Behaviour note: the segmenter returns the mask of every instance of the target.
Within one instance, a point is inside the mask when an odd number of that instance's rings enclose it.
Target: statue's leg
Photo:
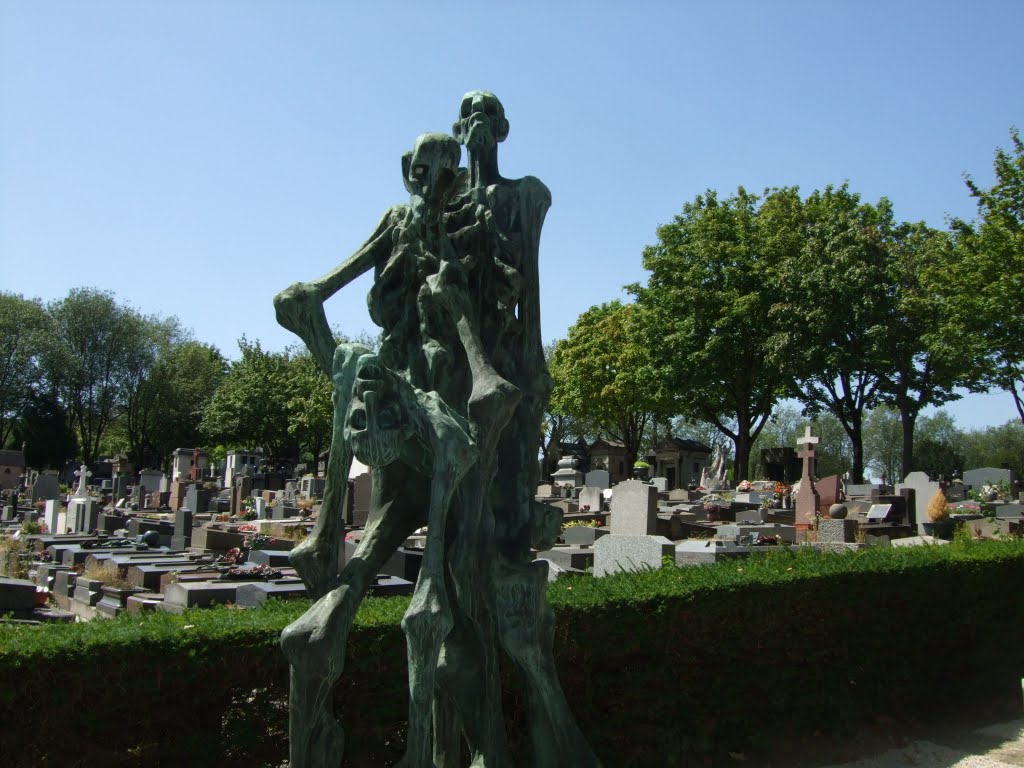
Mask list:
[[[406,753],[399,765],[403,768],[433,768],[432,713],[437,668],[442,644],[454,624],[445,587],[445,564],[444,545],[447,511],[454,485],[452,474],[445,465],[434,474],[431,493],[430,511],[424,555],[412,601],[402,621],[402,627],[407,637],[409,688],[410,695]]]
[[[501,693],[497,651],[498,645],[492,598],[493,588],[490,564],[494,556],[494,525],[486,495],[495,466],[493,455],[485,450],[478,464],[472,468],[460,487],[458,514],[452,521],[452,534],[448,542],[451,600],[454,625],[446,640],[439,669],[439,701],[435,709],[435,762],[438,768],[455,768],[460,765],[461,741],[453,737],[456,722],[461,726],[469,746],[474,768],[507,768],[513,764],[508,748],[501,702]]]
[[[354,344],[338,345],[334,355],[333,431],[327,471],[325,493],[319,516],[310,535],[290,552],[289,560],[302,579],[312,600],[321,598],[338,583],[338,575],[344,563],[344,509],[352,458],[351,450],[343,438],[343,430],[356,373],[356,365],[360,357],[370,351],[365,346]]]
[[[415,499],[428,492],[423,478],[410,473],[388,472],[389,468],[375,472],[375,482],[391,491],[383,495],[383,511],[369,522],[360,545],[341,573],[340,584],[318,600],[282,633],[281,646],[291,667],[289,712],[290,734],[290,765],[294,768],[338,768],[343,751],[344,734],[333,713],[333,689],[344,668],[347,636],[359,604],[385,561],[409,535],[426,521],[422,507],[409,502],[400,503],[398,496]]]
[[[503,561],[497,568],[496,583],[498,627],[502,646],[525,676],[529,711],[529,730],[533,754],[533,765],[539,768],[597,768],[601,765],[576,723],[561,688],[553,658],[554,615],[546,601],[547,581],[547,564],[542,562],[518,563]]]

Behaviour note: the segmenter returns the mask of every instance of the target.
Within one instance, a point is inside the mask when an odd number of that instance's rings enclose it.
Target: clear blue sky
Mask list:
[[[278,349],[294,340],[274,322],[271,298],[291,282],[316,278],[357,249],[388,205],[406,200],[398,159],[421,131],[449,131],[464,91],[492,89],[504,102],[512,129],[500,152],[503,176],[539,176],[554,193],[540,249],[544,339],[559,339],[587,306],[623,296],[622,285],[645,278],[639,254],[686,201],[710,187],[723,192],[795,184],[805,192],[845,180],[868,200],[889,196],[899,217],[942,227],[946,216],[974,216],[962,174],[990,184],[993,150],[1007,145],[1010,126],[1024,126],[1020,49],[1024,2],[609,2],[425,3],[229,0],[0,2],[0,288],[50,300],[82,285],[107,289],[145,313],[176,314],[198,337],[234,357],[241,334]],[[330,322],[349,334],[372,329],[365,305],[366,277],[327,304]],[[1008,395],[991,395],[948,407],[963,427],[1002,423],[1015,416]]]

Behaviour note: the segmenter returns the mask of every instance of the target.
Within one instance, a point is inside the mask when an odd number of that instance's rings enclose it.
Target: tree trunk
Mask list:
[[[851,443],[852,451],[852,457],[851,478],[853,483],[864,483],[864,474],[863,421],[862,416],[862,411],[856,411],[851,415],[849,427],[847,433]]]
[[[753,441],[751,441],[749,423],[741,420],[738,424],[737,434],[734,439],[735,451],[734,474],[734,480],[737,482],[748,479],[750,454]]]
[[[902,449],[901,460],[903,480],[911,472],[913,461],[913,450],[914,432],[916,421],[917,411],[906,405],[901,405],[900,410],[900,414],[902,429]]]

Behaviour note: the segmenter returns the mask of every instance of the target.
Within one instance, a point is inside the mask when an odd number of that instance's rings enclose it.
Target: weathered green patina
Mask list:
[[[346,638],[359,603],[383,563],[416,528],[428,525],[424,560],[403,628],[407,635],[410,701],[407,747],[401,766],[455,768],[465,738],[475,767],[498,768],[514,765],[506,740],[498,674],[498,651],[503,649],[523,673],[530,704],[531,766],[592,766],[599,764],[575,723],[562,692],[552,658],[553,616],[545,600],[547,565],[532,560],[531,547],[550,547],[559,529],[559,512],[532,499],[537,482],[536,433],[551,386],[541,344],[538,274],[539,239],[551,194],[533,176],[511,181],[499,175],[497,149],[510,130],[501,104],[493,94],[475,91],[464,96],[453,135],[423,134],[401,161],[410,204],[389,208],[367,243],[337,268],[316,282],[293,284],[274,299],[279,323],[300,336],[334,382],[334,428],[323,507],[312,534],[290,556],[315,603],[282,634],[282,646],[291,666],[290,745],[292,768],[338,766],[344,746],[344,732],[333,716],[332,691],[344,667]],[[375,278],[369,297],[370,317],[384,329],[378,353],[359,345],[334,345],[322,302],[372,267]],[[353,455],[373,469],[373,492],[369,521],[358,549],[347,563],[343,554],[344,496]],[[460,143],[468,149],[468,168],[459,168]]]

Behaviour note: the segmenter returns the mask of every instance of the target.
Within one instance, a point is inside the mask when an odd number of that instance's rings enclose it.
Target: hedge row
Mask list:
[[[1019,693],[1024,657],[1016,650],[1024,631],[1024,607],[1019,588],[1024,576],[1024,542],[1003,541],[837,554],[787,551],[705,567],[559,580],[548,591],[557,616],[555,649],[562,684],[581,727],[606,766],[683,766],[726,751],[758,750],[816,731],[837,733],[880,716],[923,720]],[[273,602],[258,610],[216,609],[176,615],[156,614],[41,628],[0,625],[0,723],[4,766],[194,766],[232,764],[279,766],[287,757],[287,669],[276,642],[281,629],[307,607],[303,602]],[[398,625],[408,600],[367,599],[350,636],[346,672],[337,690],[337,710],[348,736],[344,766],[392,765],[402,753],[406,695],[405,639]],[[513,670],[504,668],[505,705],[512,747],[527,766],[524,693]]]

